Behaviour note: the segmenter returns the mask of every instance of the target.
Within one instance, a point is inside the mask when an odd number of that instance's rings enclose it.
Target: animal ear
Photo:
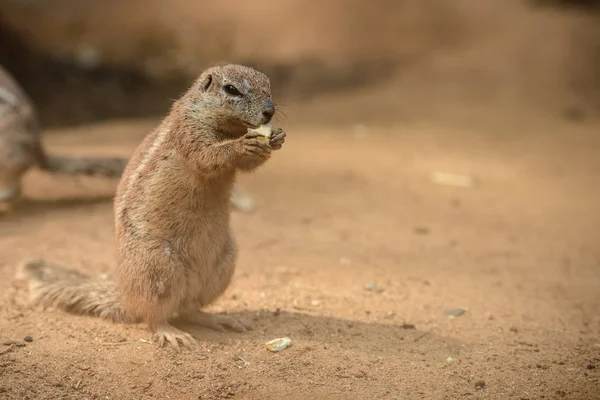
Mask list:
[[[206,92],[212,83],[213,79],[212,75],[210,74],[208,74],[205,78],[202,83],[202,89],[205,93]]]

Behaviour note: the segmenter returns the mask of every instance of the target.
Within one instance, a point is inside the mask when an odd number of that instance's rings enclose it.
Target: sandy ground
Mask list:
[[[24,286],[12,279],[18,261],[37,256],[59,261],[95,275],[112,272],[114,258],[112,200],[116,182],[102,180],[54,178],[33,171],[26,179],[26,199],[0,223],[0,342],[34,338],[23,347],[0,345],[0,399],[9,399],[431,399],[600,399],[600,251],[598,229],[600,222],[600,138],[597,125],[553,121],[516,130],[507,127],[467,128],[422,123],[330,127],[323,124],[286,124],[289,138],[284,149],[258,173],[239,179],[256,199],[258,209],[252,214],[234,213],[233,224],[241,249],[234,283],[210,311],[231,313],[253,329],[248,334],[222,333],[186,326],[198,339],[200,350],[195,353],[156,348],[144,326],[125,326],[28,306]],[[155,121],[118,121],[48,134],[47,143],[54,151],[128,155]],[[473,188],[438,185],[430,177],[436,171],[466,174],[473,178]],[[264,342],[284,335],[293,339],[293,346],[277,354],[266,351]],[[469,309],[464,315],[451,319],[444,311],[459,308]]]

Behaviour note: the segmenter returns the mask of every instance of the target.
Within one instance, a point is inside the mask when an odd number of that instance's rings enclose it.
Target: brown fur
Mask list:
[[[0,201],[12,202],[18,198],[20,194],[22,176],[32,167],[38,167],[52,173],[74,175],[96,175],[110,177],[117,177],[121,175],[128,160],[120,158],[74,158],[49,155],[44,151],[41,141],[40,134],[41,130],[33,103],[18,84],[6,70],[0,66]]]
[[[263,164],[284,142],[285,132],[276,128],[269,140],[247,132],[247,127],[256,127],[269,121],[274,111],[271,100],[269,79],[264,75],[250,68],[237,65],[209,68],[176,103],[158,128],[144,139],[132,156],[121,179],[115,200],[116,241],[118,253],[117,283],[112,286],[107,282],[94,280],[40,261],[24,263],[24,272],[32,281],[33,294],[45,305],[52,305],[73,312],[126,321],[142,320],[156,333],[161,344],[168,342],[178,348],[179,342],[191,347],[195,344],[190,335],[171,326],[170,322],[177,317],[217,329],[225,326],[238,330],[246,329],[232,318],[219,317],[201,312],[201,308],[213,302],[226,290],[233,276],[237,254],[236,243],[229,226],[230,198],[237,170],[251,171]],[[224,88],[231,83],[242,92],[242,96],[229,95]]]

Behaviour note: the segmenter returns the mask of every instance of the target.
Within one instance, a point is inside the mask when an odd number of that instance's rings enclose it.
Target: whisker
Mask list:
[[[274,118],[277,122],[282,122],[289,123],[289,118],[285,112],[278,111]]]

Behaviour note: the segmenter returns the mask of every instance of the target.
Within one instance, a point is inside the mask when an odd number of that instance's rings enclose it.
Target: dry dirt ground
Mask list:
[[[56,178],[33,172],[26,179],[25,199],[13,214],[0,219],[0,399],[457,399],[600,399],[600,138],[598,124],[551,121],[521,126],[463,125],[412,122],[333,127],[324,123],[300,124],[291,116],[285,126],[290,136],[284,149],[256,174],[239,179],[256,199],[258,209],[252,214],[234,213],[233,224],[241,250],[235,282],[210,311],[231,313],[253,329],[248,334],[222,333],[186,326],[200,342],[198,353],[158,349],[143,326],[126,326],[28,306],[25,287],[13,279],[16,264],[26,258],[39,256],[65,263],[94,275],[112,272],[114,258],[112,200],[116,181]],[[46,134],[48,147],[60,152],[128,155],[156,121],[118,121]],[[474,178],[473,187],[446,186],[431,181],[434,171],[466,174]],[[264,342],[284,335],[292,339],[294,345],[277,354],[266,351]],[[1,345],[8,340],[22,340],[28,334],[34,340],[21,347]],[[468,308],[466,314],[450,319],[445,310]]]

